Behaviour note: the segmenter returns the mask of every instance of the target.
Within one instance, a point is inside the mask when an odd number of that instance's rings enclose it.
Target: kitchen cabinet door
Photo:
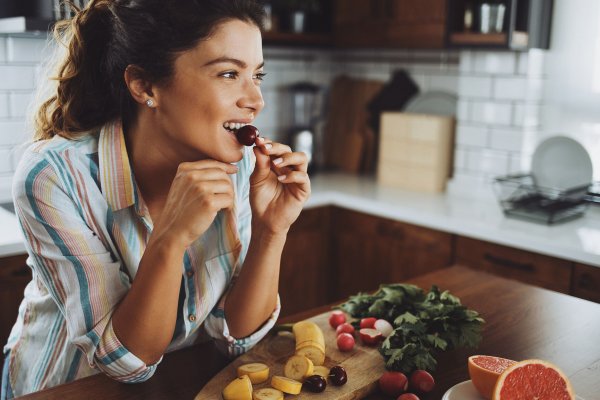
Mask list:
[[[279,286],[279,291],[282,305],[281,316],[285,316],[326,304],[334,301],[333,294],[330,285],[330,274],[332,270],[329,259],[329,247],[330,217],[329,207],[319,207],[321,208],[307,209],[302,211],[298,219],[290,229],[282,255]]]
[[[596,267],[577,263],[574,265],[573,282],[571,293],[575,296],[595,302],[600,303],[600,267]]]
[[[0,346],[3,346],[7,340],[18,313],[18,308],[23,298],[24,289],[31,279],[31,273],[30,268],[24,263],[28,255],[19,255],[15,256],[0,258]]]
[[[332,281],[337,289],[337,300],[362,291],[370,291],[378,288],[380,284],[401,282],[407,279],[448,266],[452,259],[452,236],[446,233],[335,207],[332,211],[332,257],[336,270]]]
[[[456,244],[456,263],[477,269],[483,270],[497,275],[568,294],[570,290],[572,273],[572,263],[568,261],[513,248],[464,237],[457,237]]]
[[[377,47],[400,48],[443,48],[444,44],[446,9],[446,0],[337,0],[335,4],[334,21],[334,40],[337,45],[343,47]]]

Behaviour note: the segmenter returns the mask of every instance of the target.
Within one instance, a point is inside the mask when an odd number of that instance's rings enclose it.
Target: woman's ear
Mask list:
[[[144,70],[134,65],[128,65],[124,73],[124,78],[129,91],[135,101],[140,104],[144,104],[152,108],[157,104],[153,94],[151,82],[145,78]]]

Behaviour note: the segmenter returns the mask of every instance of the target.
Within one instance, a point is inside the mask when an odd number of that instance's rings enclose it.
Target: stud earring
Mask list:
[[[154,106],[154,101],[151,99],[147,99],[145,103],[149,108],[155,107]]]

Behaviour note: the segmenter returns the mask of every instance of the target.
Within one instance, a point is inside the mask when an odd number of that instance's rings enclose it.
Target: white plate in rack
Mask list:
[[[571,138],[564,136],[553,136],[542,141],[537,147],[533,155],[532,160],[531,172],[535,179],[537,185],[547,188],[551,188],[563,190],[591,184],[593,175],[593,167],[591,159],[585,148],[577,141]]]
[[[457,384],[451,388],[446,392],[442,398],[442,400],[485,400],[478,392],[472,384],[471,380],[468,380]],[[580,397],[576,396],[576,400],[584,400]]]

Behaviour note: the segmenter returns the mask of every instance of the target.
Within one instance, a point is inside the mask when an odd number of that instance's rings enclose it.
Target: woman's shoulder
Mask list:
[[[61,175],[64,170],[68,173],[72,173],[74,169],[90,169],[90,155],[97,153],[97,149],[98,135],[94,133],[88,133],[76,139],[69,139],[57,135],[50,139],[23,144],[20,149],[21,155],[14,174],[13,183],[24,182],[49,167],[51,167],[56,175]]]

